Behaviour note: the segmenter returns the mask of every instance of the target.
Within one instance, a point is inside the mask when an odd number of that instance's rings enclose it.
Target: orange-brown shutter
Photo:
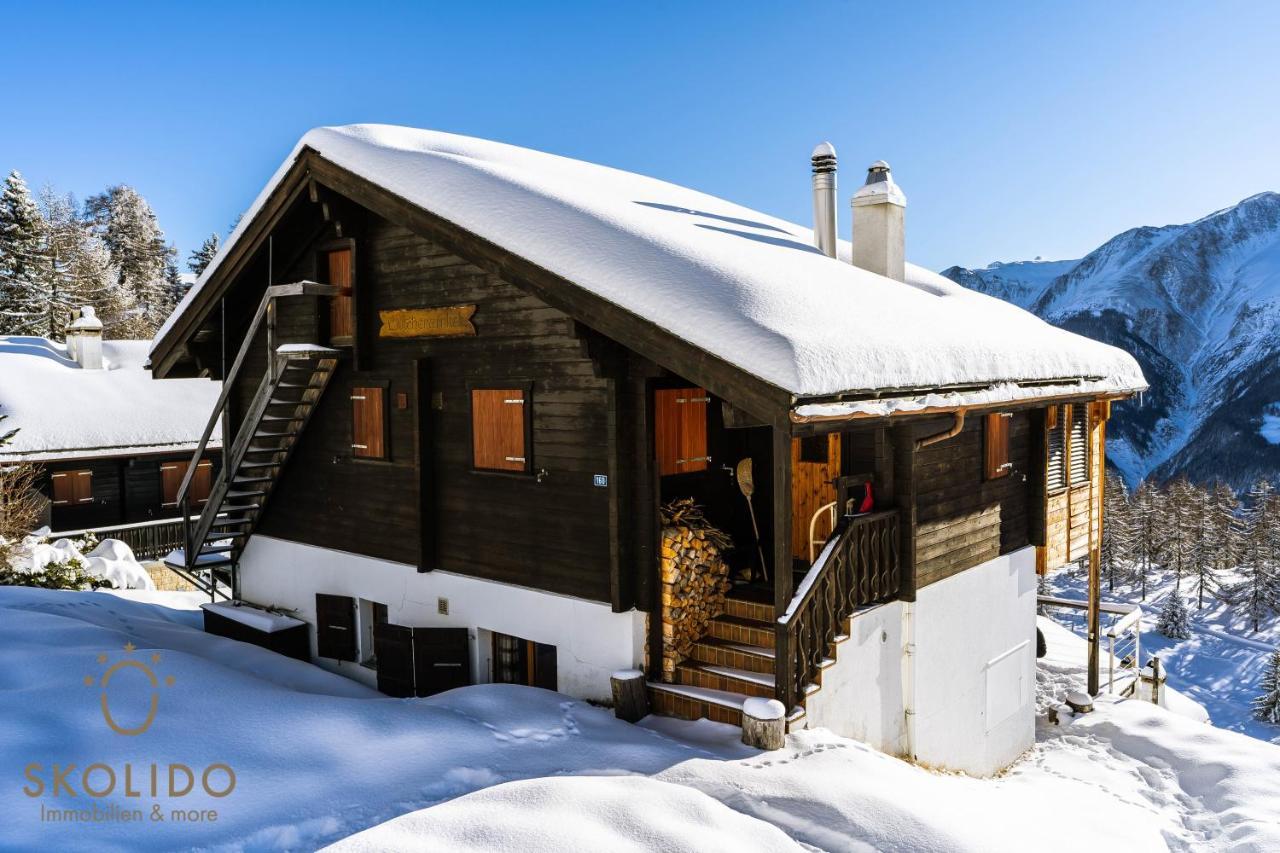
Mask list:
[[[188,463],[183,461],[163,462],[160,467],[162,483],[162,506],[176,506],[178,491],[186,470]]]
[[[330,331],[331,341],[335,343],[350,343],[353,336],[353,300],[351,295],[353,285],[352,252],[349,248],[327,252],[328,283],[343,288],[344,294],[330,298]]]
[[[192,502],[199,504],[206,503],[211,492],[212,480],[212,462],[208,460],[202,460],[198,464],[190,486],[189,491]]]
[[[68,505],[75,502],[75,472],[58,472],[51,474],[53,505]]]
[[[354,387],[351,394],[353,423],[352,442],[353,455],[358,458],[382,459],[386,457],[385,436],[385,390],[380,387]]]
[[[660,476],[706,470],[709,458],[707,451],[707,408],[710,396],[701,388],[677,388],[655,390],[655,448]]]
[[[985,472],[987,480],[1007,476],[1012,467],[1009,457],[1010,434],[1009,429],[1012,417],[1009,413],[996,413],[986,415],[985,426],[986,439]]]
[[[507,471],[525,471],[529,469],[526,447],[526,425],[528,401],[524,390],[508,389],[475,389],[471,391],[473,447],[473,464],[476,469]]]

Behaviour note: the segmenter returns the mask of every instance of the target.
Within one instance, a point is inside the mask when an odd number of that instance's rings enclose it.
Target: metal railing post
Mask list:
[[[1109,643],[1109,658],[1108,681],[1107,693],[1114,694],[1115,649],[1116,638],[1114,634],[1109,633],[1108,637]]]

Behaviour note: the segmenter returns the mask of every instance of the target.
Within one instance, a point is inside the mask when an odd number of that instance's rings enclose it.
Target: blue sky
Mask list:
[[[34,187],[48,182],[82,197],[111,183],[132,183],[148,197],[184,258],[209,231],[225,231],[305,130],[315,125],[371,121],[401,123],[497,139],[664,177],[806,224],[810,219],[807,154],[823,138],[836,144],[842,166],[841,199],[852,193],[870,161],[888,159],[908,196],[908,255],[928,267],[1078,256],[1124,228],[1190,220],[1263,190],[1280,190],[1280,11],[1278,3],[676,3],[245,3],[82,6],[0,0],[6,35],[1,53],[0,170],[20,169]]]

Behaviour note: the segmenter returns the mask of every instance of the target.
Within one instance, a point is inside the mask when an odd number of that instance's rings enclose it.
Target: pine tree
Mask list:
[[[1244,514],[1244,527],[1239,548],[1239,565],[1243,578],[1230,593],[1233,603],[1244,607],[1255,632],[1269,613],[1280,608],[1280,562],[1276,559],[1280,548],[1280,500],[1268,481],[1260,480],[1250,489],[1248,508]]]
[[[1124,582],[1130,579],[1134,547],[1134,523],[1131,498],[1123,479],[1114,473],[1107,471],[1104,491],[1104,519],[1101,544],[1101,570],[1107,581],[1109,589],[1113,590],[1117,581]]]
[[[192,252],[188,261],[188,268],[197,278],[203,274],[216,255],[220,247],[220,239],[216,231],[208,237],[197,250]]]
[[[1156,487],[1148,481],[1143,481],[1135,493],[1133,501],[1133,537],[1134,571],[1140,590],[1141,600],[1145,601],[1149,577],[1155,565],[1162,560],[1164,549],[1162,531],[1165,500]]]
[[[1262,692],[1255,700],[1252,706],[1255,718],[1273,724],[1280,724],[1280,648],[1270,654],[1262,682]]]
[[[124,335],[148,337],[158,329],[172,309],[171,289],[165,274],[170,250],[147,201],[131,187],[120,184],[86,201],[86,216],[110,253],[111,263],[116,272],[115,286],[120,292],[114,301],[124,309],[123,315],[109,319]]]
[[[46,308],[41,279],[42,251],[42,217],[20,173],[14,171],[6,178],[0,198],[0,333],[15,334],[40,334]]]
[[[1191,635],[1190,631],[1189,616],[1179,591],[1175,588],[1170,594],[1160,612],[1157,625],[1158,632],[1171,639],[1189,639]]]

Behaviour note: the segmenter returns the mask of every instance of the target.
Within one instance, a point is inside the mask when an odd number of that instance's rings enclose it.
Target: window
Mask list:
[[[377,625],[388,621],[388,608],[385,604],[366,599],[359,599],[358,606],[358,613],[360,625],[359,648],[358,658],[363,666],[376,669],[377,665],[375,636]]]
[[[190,464],[186,459],[161,463],[160,468],[162,484],[162,506],[167,507],[178,506],[178,491]],[[202,460],[198,465],[188,490],[188,494],[193,504],[202,504],[207,502],[211,491],[212,479],[212,461]]]
[[[529,447],[531,443],[530,398],[529,390],[514,388],[496,389],[472,389],[471,394],[473,465],[476,470],[527,472],[531,470]]]
[[[710,461],[707,448],[707,410],[710,398],[706,391],[700,388],[656,389],[654,398],[655,446],[659,471],[662,476],[706,470]]]
[[[53,499],[53,506],[70,506],[93,503],[92,482],[92,471],[86,470],[54,472],[51,476]]]
[[[1008,476],[1012,468],[1010,457],[1010,427],[1013,416],[1009,413],[995,413],[986,415],[985,422],[985,478],[992,479]]]
[[[556,647],[504,634],[493,632],[493,682],[499,683],[521,684],[553,690],[558,689]]]
[[[387,421],[386,412],[387,388],[379,385],[365,385],[352,387],[350,398],[352,405],[352,452],[354,457],[360,459],[384,460],[388,458]]]
[[[343,288],[342,294],[330,298],[330,342],[335,345],[352,345],[354,330],[354,319],[353,290],[354,286],[353,263],[353,250],[349,247],[324,253],[323,260],[328,284]]]
[[[1054,405],[1046,410],[1047,444],[1047,461],[1046,484],[1048,492],[1053,493],[1066,488],[1066,449],[1063,407]]]
[[[319,657],[350,661],[357,660],[356,605],[356,600],[350,597],[321,594],[316,594],[317,653]]]
[[[829,465],[832,439],[830,435],[815,435],[800,439],[800,462]]]
[[[1068,455],[1069,480],[1072,487],[1085,484],[1089,481],[1090,460],[1089,447],[1089,404],[1074,404],[1068,407],[1070,414],[1068,441]]]

